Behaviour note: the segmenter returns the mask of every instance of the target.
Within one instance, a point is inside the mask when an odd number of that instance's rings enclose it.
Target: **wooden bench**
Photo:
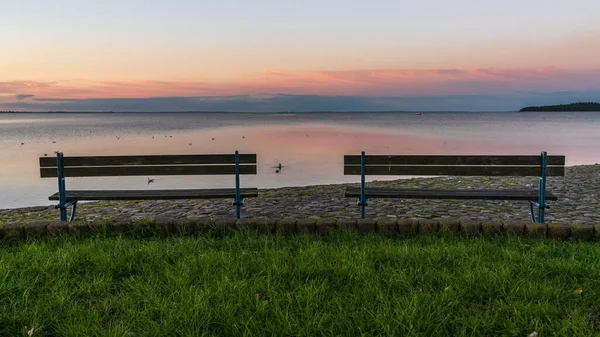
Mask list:
[[[538,208],[537,222],[544,223],[544,211],[548,206],[545,200],[557,200],[556,196],[546,191],[546,176],[564,176],[565,168],[565,156],[547,156],[547,152],[543,152],[538,156],[480,156],[440,155],[374,155],[366,156],[364,151],[361,155],[344,155],[344,175],[361,175],[361,188],[346,188],[345,197],[358,197],[358,203],[361,207],[361,218],[365,218],[365,207],[369,198],[441,199],[518,200],[529,201],[532,222],[536,222],[534,211],[534,206]],[[386,188],[366,188],[365,175],[374,175],[453,176],[539,176],[539,186],[538,191],[507,189],[494,190],[474,189],[408,189]]]
[[[257,188],[240,188],[240,174],[257,174],[257,164],[256,154],[238,154],[237,150],[234,154],[177,155],[119,156],[100,156],[64,157],[62,152],[57,152],[57,157],[39,157],[41,178],[58,178],[58,192],[50,196],[48,200],[58,200],[56,207],[60,209],[60,215],[61,221],[67,221],[67,208],[73,206],[69,222],[74,218],[78,201],[83,200],[156,200],[191,199],[234,198],[233,204],[236,208],[236,218],[240,218],[244,198],[258,196]],[[151,177],[158,175],[235,175],[235,188],[203,189],[131,190],[67,190],[65,184],[65,177],[135,176],[146,176]]]

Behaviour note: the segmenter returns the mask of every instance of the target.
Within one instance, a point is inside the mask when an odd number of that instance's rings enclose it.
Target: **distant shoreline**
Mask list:
[[[600,112],[600,103],[592,102],[576,102],[578,103],[562,104],[558,105],[536,106],[531,106],[520,109],[520,112],[569,112],[573,111],[582,112]]]

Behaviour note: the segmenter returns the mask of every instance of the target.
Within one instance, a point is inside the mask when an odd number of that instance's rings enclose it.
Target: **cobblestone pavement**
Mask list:
[[[249,218],[261,216],[278,217],[356,219],[361,212],[354,198],[344,198],[344,191],[347,186],[359,186],[357,183],[259,190],[259,198],[246,198],[242,213],[242,217]],[[529,207],[526,201],[437,200],[401,199],[371,199],[367,208],[366,217],[374,219],[389,218],[445,219],[450,218],[468,218],[480,220],[529,220]],[[207,217],[235,217],[235,208],[229,199],[207,200],[139,201],[118,201],[81,203],[78,209],[77,219],[88,221],[107,219],[132,219],[165,217],[179,219],[189,219]],[[548,202],[551,208],[546,211],[546,223],[557,222],[577,224],[600,223],[600,165],[567,167],[565,177],[548,177],[547,190],[558,196],[558,201]],[[369,187],[431,188],[537,189],[538,177],[438,177],[432,178],[401,179],[392,181],[376,181],[368,183]],[[41,220],[58,220],[58,211],[51,206],[0,210],[0,228],[10,223],[28,223]]]

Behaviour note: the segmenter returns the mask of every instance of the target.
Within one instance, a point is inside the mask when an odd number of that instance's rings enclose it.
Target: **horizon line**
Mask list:
[[[498,113],[523,112],[518,110],[366,110],[362,111],[354,110],[341,111],[331,110],[317,110],[295,111],[244,111],[222,110],[191,110],[169,111],[132,111],[123,110],[119,111],[111,110],[102,111],[98,110],[93,111],[91,110],[86,111],[80,110],[58,110],[36,111],[22,111],[0,110],[0,113],[83,113],[227,113],[270,114],[285,114],[308,113],[489,113]],[[550,112],[557,112],[555,111],[547,111]]]

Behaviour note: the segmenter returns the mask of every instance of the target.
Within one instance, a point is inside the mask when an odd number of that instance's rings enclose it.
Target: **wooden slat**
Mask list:
[[[228,189],[188,189],[166,190],[77,190],[67,191],[67,201],[84,200],[160,200],[183,199],[201,199],[224,198],[235,198],[235,189],[230,188]],[[257,188],[241,188],[241,194],[242,198],[255,197],[259,196]],[[49,197],[49,200],[58,200],[58,192]]]
[[[515,190],[483,190],[475,189],[453,190],[429,189],[406,189],[366,188],[366,198],[393,198],[416,199],[457,199],[500,200],[537,200],[538,195],[537,191]],[[345,197],[354,197],[358,198],[360,195],[360,188],[346,188]],[[546,200],[558,200],[557,196],[551,193],[546,193]]]
[[[64,177],[88,177],[111,176],[144,176],[167,175],[224,175],[235,174],[235,165],[217,165],[199,166],[189,165],[187,166],[127,166],[83,167],[66,167],[64,170]],[[40,173],[42,178],[57,177],[57,172],[56,168],[41,168]],[[240,165],[240,174],[256,174],[257,170],[256,165]]]
[[[92,156],[64,157],[63,162],[64,166],[107,166],[130,165],[162,165],[185,164],[234,164],[234,154],[207,154],[205,155],[159,155],[137,156]],[[256,154],[239,154],[239,160],[240,164],[255,164],[257,161]],[[56,167],[57,163],[56,157],[39,157],[40,167]]]
[[[420,175],[427,176],[445,175],[454,176],[540,176],[540,167],[530,166],[395,166],[383,165],[381,166],[366,166],[366,175],[411,175],[416,176]],[[344,166],[344,175],[361,175],[361,166]],[[549,167],[547,172],[548,176],[564,176],[564,167]]]
[[[466,156],[452,155],[366,155],[366,165],[507,165],[511,166],[526,165],[541,165],[541,156],[501,155],[503,156],[474,156],[468,155]],[[344,165],[361,165],[361,159],[360,155],[344,155]],[[565,156],[548,156],[548,165],[565,165]]]

